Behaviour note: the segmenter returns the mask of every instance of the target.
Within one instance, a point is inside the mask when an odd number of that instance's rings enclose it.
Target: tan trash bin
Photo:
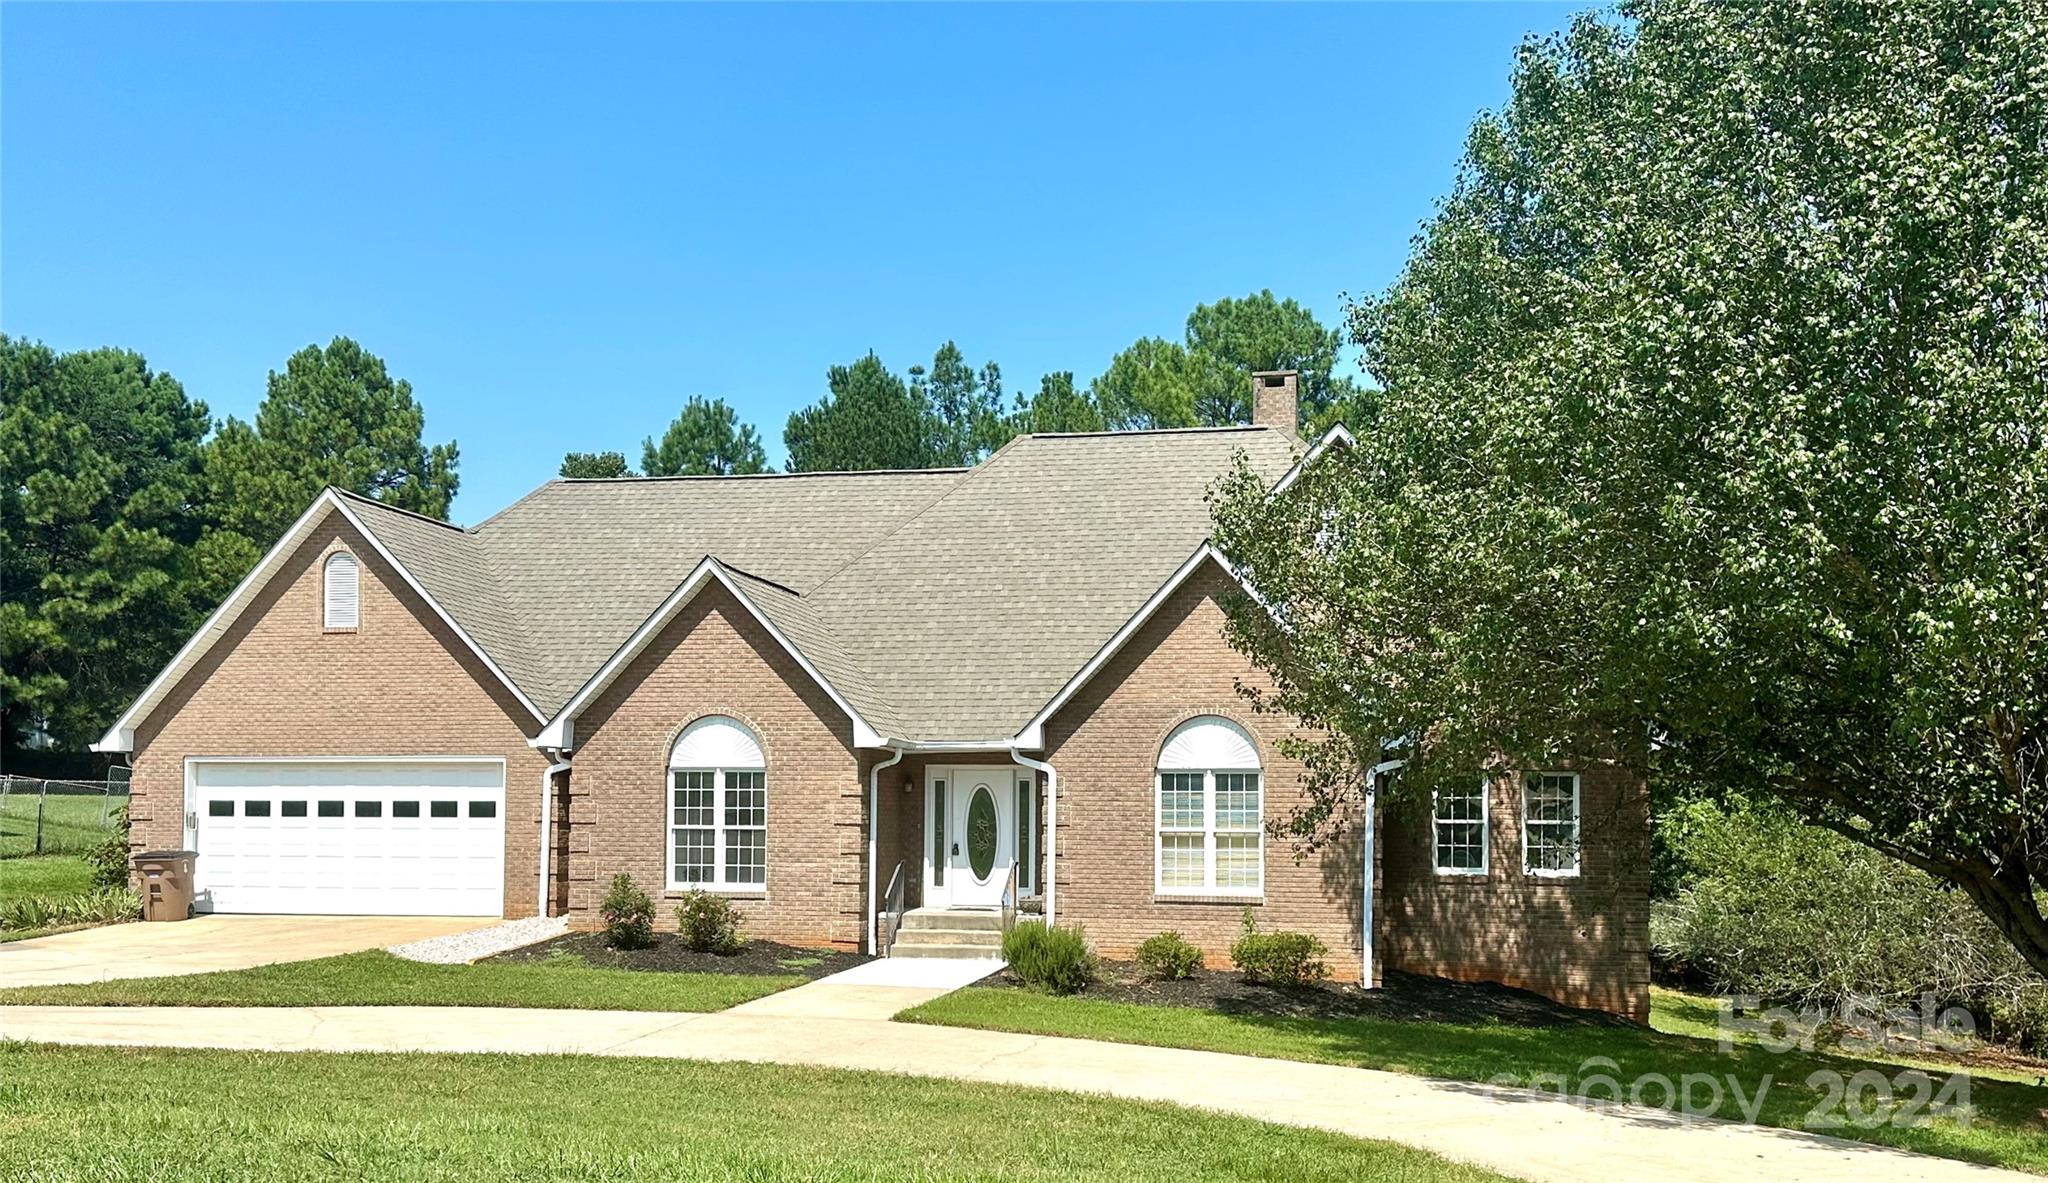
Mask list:
[[[196,852],[187,850],[146,851],[133,857],[133,864],[138,873],[144,921],[183,921],[190,915],[193,896],[193,874]]]

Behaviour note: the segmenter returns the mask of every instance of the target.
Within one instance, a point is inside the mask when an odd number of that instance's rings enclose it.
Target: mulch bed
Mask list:
[[[643,949],[625,950],[610,948],[602,932],[571,933],[487,959],[500,962],[536,962],[557,954],[578,956],[589,966],[655,972],[717,973],[757,975],[800,975],[814,980],[872,960],[862,955],[826,949],[799,948],[761,939],[750,939],[739,952],[729,955],[694,952],[686,948],[676,934],[656,934],[653,945]]]
[[[1201,969],[1191,978],[1174,981],[1145,981],[1134,962],[1103,961],[1103,979],[1085,989],[1079,997],[1108,1001],[1201,1009],[1225,1014],[1309,1018],[1371,1018],[1405,1022],[1477,1025],[1491,1023],[1522,1027],[1596,1027],[1633,1026],[1624,1019],[1604,1012],[1569,1007],[1534,993],[1496,984],[1464,982],[1386,970],[1381,989],[1364,990],[1354,983],[1287,988],[1247,983],[1238,971]],[[979,986],[1030,989],[1006,970],[981,981]]]

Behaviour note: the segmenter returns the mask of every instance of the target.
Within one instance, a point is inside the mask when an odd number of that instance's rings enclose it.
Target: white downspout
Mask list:
[[[549,889],[551,848],[553,781],[556,775],[570,769],[571,765],[560,750],[554,750],[555,760],[541,774],[540,846],[538,862],[537,915],[543,918],[549,916],[551,903]]]
[[[880,772],[901,762],[906,754],[905,748],[891,747],[892,757],[871,767],[868,799],[866,943],[869,956],[877,956],[879,902],[876,898],[878,867],[879,779]]]
[[[1362,838],[1361,935],[1361,985],[1368,989],[1372,987],[1375,951],[1373,936],[1375,840],[1376,791],[1380,778],[1405,766],[1405,760],[1391,760],[1373,766],[1366,775],[1365,812]]]
[[[1055,897],[1056,877],[1058,784],[1056,771],[1050,763],[1028,757],[1012,746],[1010,753],[1012,759],[1021,765],[1045,774],[1047,781],[1045,864],[1043,877],[1044,923],[1049,929],[1056,924]]]

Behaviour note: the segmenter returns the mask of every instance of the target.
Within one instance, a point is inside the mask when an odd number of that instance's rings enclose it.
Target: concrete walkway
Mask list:
[[[754,1004],[715,1014],[453,1008],[182,1008],[0,1007],[0,1038],[84,1044],[307,1051],[570,1053],[759,1062],[884,1071],[1178,1103],[1270,1121],[1407,1144],[1540,1183],[1723,1183],[1727,1180],[1951,1183],[2038,1180],[2028,1176],[1786,1131],[1682,1118],[1649,1109],[1581,1107],[1524,1093],[1360,1069],[1201,1052],[895,1023],[869,1017],[828,1017],[800,1012],[840,999],[847,1011],[873,1013],[894,988],[899,1006],[915,989],[841,984],[793,1010],[772,1013]]]
[[[0,945],[0,987],[64,984],[242,969],[268,964],[325,957],[466,931],[498,923],[491,918],[205,915],[175,923],[124,923]]]

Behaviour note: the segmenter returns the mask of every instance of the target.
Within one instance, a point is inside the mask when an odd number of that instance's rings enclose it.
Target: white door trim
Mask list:
[[[970,764],[966,765],[928,765],[925,771],[922,798],[924,825],[920,839],[924,900],[927,907],[997,908],[1010,861],[1022,861],[1029,853],[1017,851],[1017,788],[1020,778],[1031,777],[1030,771],[1014,764]],[[961,788],[961,775],[986,777],[996,810],[998,832],[996,858],[988,885],[973,883],[963,840],[969,791]],[[939,883],[934,855],[939,809],[945,809],[944,850],[947,881]],[[942,780],[947,784],[943,798],[936,793],[935,785]],[[956,864],[951,853],[956,847],[962,851]]]

